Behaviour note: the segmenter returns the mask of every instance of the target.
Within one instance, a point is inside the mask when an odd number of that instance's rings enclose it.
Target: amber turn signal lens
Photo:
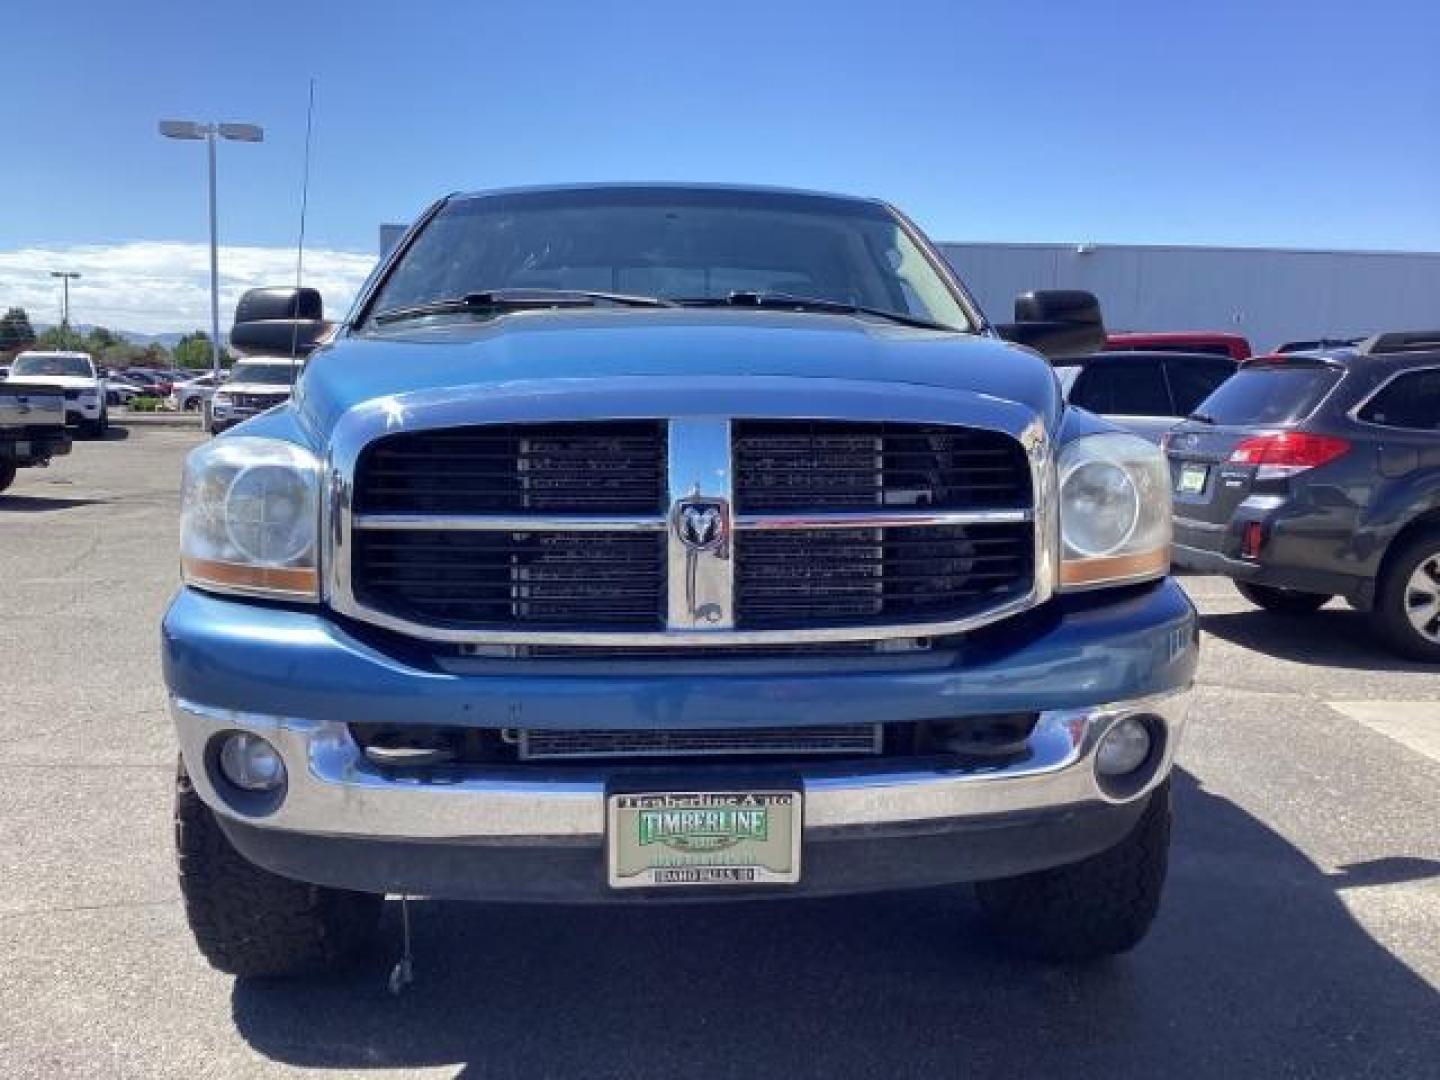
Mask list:
[[[1147,576],[1162,576],[1168,572],[1170,563],[1168,549],[1161,548],[1141,553],[1100,557],[1068,559],[1062,562],[1060,570],[1060,581],[1063,586],[1079,586],[1103,584],[1111,581],[1135,579]]]
[[[209,585],[229,591],[243,592],[252,590],[258,593],[293,596],[298,599],[315,599],[318,594],[318,572],[313,568],[266,567],[187,557],[181,560],[186,582],[202,587]]]

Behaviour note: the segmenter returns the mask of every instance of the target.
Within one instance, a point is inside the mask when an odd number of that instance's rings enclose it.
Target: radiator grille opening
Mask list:
[[[514,532],[357,531],[352,566],[357,597],[366,603],[420,622],[481,627],[528,625],[662,630],[666,607],[663,534]]]
[[[517,758],[522,761],[619,758],[684,757],[856,755],[878,755],[883,747],[883,727],[877,724],[802,727],[671,730],[522,730],[518,732]]]
[[[940,509],[1028,508],[1031,504],[1029,467],[1021,444],[1004,433],[938,425],[788,420],[736,420],[733,429],[736,504],[741,513],[885,508]]]
[[[500,425],[411,432],[383,437],[366,448],[357,467],[356,508],[361,513],[497,513],[530,511],[552,513],[655,513],[665,509],[666,426],[656,421]]]
[[[1031,586],[1033,533],[1029,523],[870,529],[789,530],[739,534],[735,542],[738,623],[744,628],[768,629],[821,625],[839,625],[881,621],[898,622],[959,617],[1023,594]]]

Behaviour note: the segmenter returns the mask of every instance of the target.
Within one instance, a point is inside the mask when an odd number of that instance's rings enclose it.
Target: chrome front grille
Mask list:
[[[879,755],[883,747],[883,726],[876,724],[773,728],[601,730],[521,730],[518,734],[517,758],[522,761],[606,758]]]
[[[336,490],[329,600],[339,612],[433,641],[502,646],[654,648],[767,646],[932,638],[965,630],[1022,609],[1049,594],[1048,452],[1038,423],[1014,432],[923,423],[688,418],[684,419],[501,424],[381,431],[346,455],[341,437]]]
[[[264,410],[280,404],[287,400],[289,396],[288,392],[272,394],[242,393],[229,394],[231,401],[236,407],[249,409]]]

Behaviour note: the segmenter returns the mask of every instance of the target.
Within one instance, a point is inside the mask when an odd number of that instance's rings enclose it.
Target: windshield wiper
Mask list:
[[[662,297],[583,290],[528,288],[498,288],[471,292],[463,295],[383,310],[371,316],[374,323],[383,324],[435,315],[480,311],[519,310],[534,308],[583,307],[605,303],[631,307],[675,307],[675,303]]]
[[[1209,425],[1215,425],[1216,421],[1214,417],[1207,413],[1197,411],[1189,414],[1185,419]]]
[[[805,311],[846,314],[861,314],[882,318],[905,325],[957,333],[957,328],[911,314],[828,299],[804,297],[777,291],[733,291],[724,297],[696,297],[676,298],[678,303],[689,306],[725,306],[767,308],[801,312]]]

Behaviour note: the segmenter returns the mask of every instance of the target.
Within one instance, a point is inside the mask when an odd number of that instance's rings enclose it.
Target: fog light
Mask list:
[[[241,789],[257,792],[273,791],[285,783],[286,771],[278,751],[268,742],[259,736],[247,733],[236,733],[227,737],[221,748],[219,759],[220,769],[226,779]]]
[[[1101,776],[1118,777],[1134,772],[1147,760],[1151,749],[1152,739],[1148,726],[1140,719],[1133,717],[1126,717],[1113,724],[1102,739],[1096,751],[1096,770]]]

